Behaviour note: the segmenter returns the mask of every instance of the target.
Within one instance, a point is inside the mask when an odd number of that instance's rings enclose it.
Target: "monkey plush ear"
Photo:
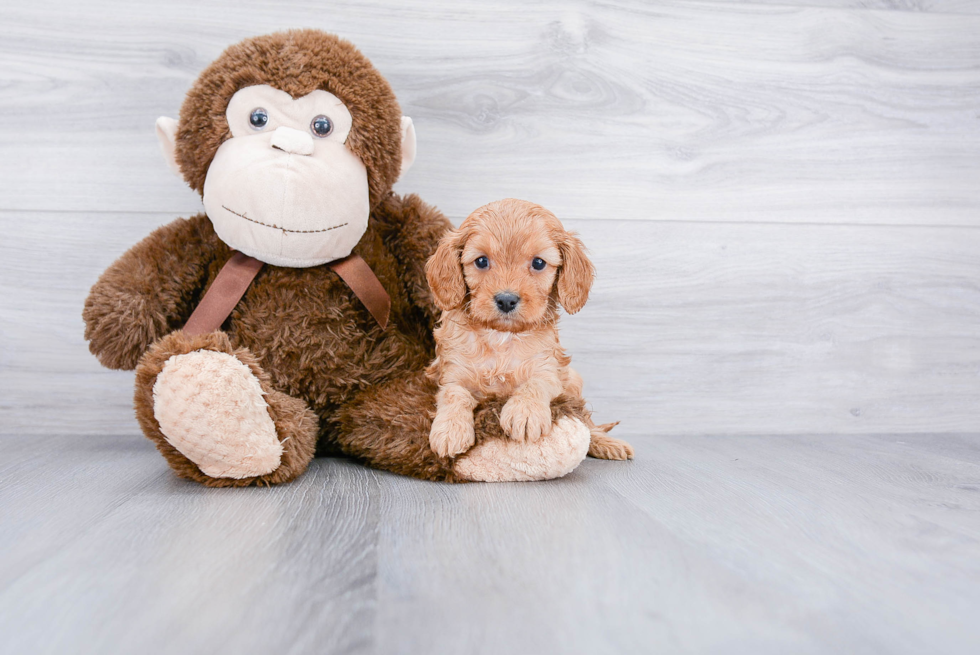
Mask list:
[[[574,233],[566,233],[564,239],[558,243],[563,260],[558,273],[557,286],[559,301],[568,313],[573,314],[582,309],[586,302],[595,276],[595,268],[585,253],[585,249],[580,239]]]
[[[413,164],[416,156],[416,134],[413,122],[411,118],[406,116],[402,116],[401,121],[401,149],[402,157],[399,177],[403,176]]]
[[[182,174],[176,160],[175,151],[177,124],[177,120],[167,117],[159,117],[156,122],[156,132],[160,147],[168,166],[174,174],[183,179]]]
[[[425,272],[435,303],[440,310],[447,311],[460,307],[464,303],[466,292],[466,284],[460,259],[463,241],[462,235],[457,231],[450,231],[443,236],[435,252],[426,263]]]

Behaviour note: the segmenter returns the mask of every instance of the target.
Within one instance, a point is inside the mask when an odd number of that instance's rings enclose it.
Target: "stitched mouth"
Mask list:
[[[320,233],[340,228],[349,224],[347,222],[337,225],[322,229],[314,230],[294,230],[272,224],[271,225],[247,216],[247,213],[240,213],[230,209],[226,206],[222,205],[223,209],[247,221],[284,232],[305,234]]]

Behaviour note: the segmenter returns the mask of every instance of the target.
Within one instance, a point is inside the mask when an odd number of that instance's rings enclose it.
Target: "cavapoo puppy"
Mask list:
[[[430,446],[438,456],[451,457],[467,451],[475,442],[473,411],[480,398],[491,396],[506,398],[499,420],[503,431],[512,439],[534,441],[550,433],[552,422],[550,402],[561,394],[580,398],[583,379],[572,369],[559,341],[557,327],[559,304],[572,315],[585,305],[595,273],[578,237],[566,231],[555,215],[537,204],[508,198],[484,206],[473,212],[457,229],[445,235],[426,266],[427,279],[442,317],[435,331],[436,358],[426,371],[439,385],[436,414],[430,433]],[[606,459],[629,459],[634,455],[630,444],[606,434],[616,423],[597,426],[589,420],[591,435],[589,456]]]

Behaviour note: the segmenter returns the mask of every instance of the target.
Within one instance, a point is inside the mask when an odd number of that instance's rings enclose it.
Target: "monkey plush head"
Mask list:
[[[162,116],[157,122],[157,134],[170,167],[203,197],[204,206],[218,236],[231,247],[268,264],[296,267],[316,266],[348,256],[365,231],[371,209],[387,195],[395,181],[414,162],[415,134],[411,119],[403,116],[388,82],[351,43],[318,30],[296,30],[248,39],[227,49],[197,79],[181,108],[179,122]]]

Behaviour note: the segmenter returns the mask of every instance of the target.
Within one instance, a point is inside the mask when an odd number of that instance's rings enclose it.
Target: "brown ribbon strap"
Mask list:
[[[344,258],[330,263],[330,267],[351,289],[372,315],[381,327],[385,329],[388,323],[391,303],[389,296],[368,264],[358,254],[352,254]]]
[[[261,261],[236,251],[219,272],[183,328],[185,334],[191,336],[209,333],[219,329],[243,296],[263,265]],[[368,264],[358,255],[352,254],[347,257],[329,264],[332,270],[346,283],[365,306],[383,329],[387,327],[390,311],[390,298]]]
[[[183,328],[184,333],[190,336],[209,333],[218,329],[234,309],[263,265],[261,261],[236,251],[220,271]]]

